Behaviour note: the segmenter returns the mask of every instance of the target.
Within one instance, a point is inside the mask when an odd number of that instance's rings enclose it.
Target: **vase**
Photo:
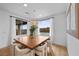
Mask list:
[[[34,36],[30,35],[29,38],[30,39],[34,39]]]

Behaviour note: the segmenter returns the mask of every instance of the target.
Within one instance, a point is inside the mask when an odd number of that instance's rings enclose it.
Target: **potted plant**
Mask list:
[[[35,34],[35,31],[37,27],[34,25],[32,25],[30,29],[30,37],[31,39],[34,38]]]

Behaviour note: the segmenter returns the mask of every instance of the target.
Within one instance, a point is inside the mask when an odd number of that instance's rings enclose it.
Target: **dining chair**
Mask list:
[[[20,45],[16,45],[15,48],[15,56],[33,56],[34,54],[34,50],[32,50],[28,48],[20,48]]]
[[[20,44],[18,43],[12,42],[10,48],[11,55],[14,56],[15,54],[15,46]]]
[[[47,54],[46,50],[47,46],[47,43],[46,42],[36,48],[35,51],[35,53],[39,56],[46,56]]]

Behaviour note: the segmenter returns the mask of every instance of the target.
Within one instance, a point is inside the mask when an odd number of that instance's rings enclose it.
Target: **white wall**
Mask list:
[[[66,35],[66,14],[65,13],[61,13],[61,14],[55,16],[54,18],[54,22],[55,26],[54,24],[55,28],[54,32],[55,30],[55,36],[54,43],[59,44],[65,46],[66,46],[66,40],[67,42]]]
[[[27,19],[20,16],[9,12],[2,9],[0,9],[0,48],[2,48],[7,46],[11,43],[9,43],[11,40],[10,41],[11,37],[10,39],[11,33],[10,34],[11,31],[10,26],[16,22],[10,18],[10,16],[14,16],[19,17],[23,19]],[[14,31],[13,28],[14,30],[15,28],[15,26],[12,26],[12,29],[13,27],[12,31]],[[10,21],[12,20],[12,23],[10,25]],[[12,34],[14,38],[14,36],[16,35]],[[12,32],[14,33],[16,32],[14,32]],[[13,19],[14,19],[14,18],[13,17]]]
[[[4,11],[0,10],[0,48],[6,47],[7,45],[8,38],[9,32],[9,23],[10,25],[9,20],[10,20],[9,13],[8,13]]]
[[[79,39],[78,39],[67,33],[67,47],[69,55],[70,56],[79,56]]]

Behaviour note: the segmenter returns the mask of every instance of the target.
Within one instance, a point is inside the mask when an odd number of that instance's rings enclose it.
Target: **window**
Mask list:
[[[16,20],[16,35],[27,34],[27,22],[19,20]]]
[[[26,34],[27,30],[27,24],[24,24],[20,26],[21,32],[21,34]]]
[[[70,31],[75,31],[76,30],[75,17],[75,4],[70,4],[68,9],[67,20],[67,30]]]
[[[72,36],[72,32],[76,38],[79,38],[79,4],[78,4],[73,3],[69,5],[67,17],[67,29]]]
[[[38,26],[40,36],[41,35],[49,36],[50,28],[50,20],[40,20],[42,21],[38,21]]]

